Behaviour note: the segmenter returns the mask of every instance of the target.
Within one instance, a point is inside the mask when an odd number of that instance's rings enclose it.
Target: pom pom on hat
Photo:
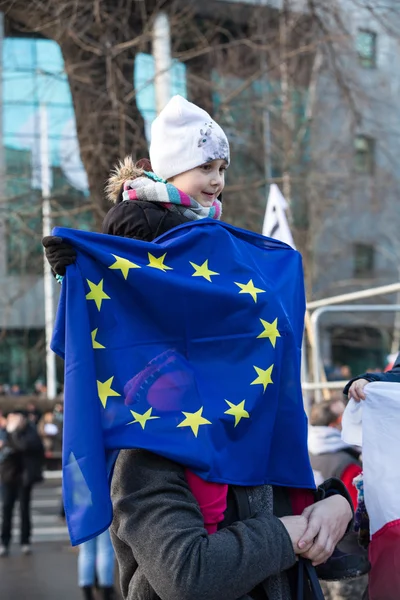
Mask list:
[[[227,138],[223,130],[210,116],[207,112],[177,94],[172,98],[154,121],[151,128],[150,160],[155,174],[166,180],[174,176],[216,159],[223,159],[229,164],[230,160],[229,145]]]

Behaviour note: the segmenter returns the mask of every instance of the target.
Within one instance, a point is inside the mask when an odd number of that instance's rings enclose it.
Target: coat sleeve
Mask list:
[[[259,583],[270,576],[286,570],[296,562],[290,538],[278,517],[258,515],[224,528],[212,535],[208,535],[204,527],[203,517],[186,481],[183,467],[166,459],[142,450],[125,450],[120,452],[113,475],[112,488],[114,519],[111,527],[122,578],[129,561],[127,549],[151,586],[162,600],[199,600],[205,598],[209,600],[234,600],[248,593]],[[127,600],[135,600],[128,592]]]
[[[348,382],[343,391],[344,394],[347,395],[350,387],[354,381],[363,378],[370,382],[375,381],[389,382],[400,383],[400,352],[394,364],[393,368],[389,371],[385,372],[371,373],[366,373],[359,375]]]

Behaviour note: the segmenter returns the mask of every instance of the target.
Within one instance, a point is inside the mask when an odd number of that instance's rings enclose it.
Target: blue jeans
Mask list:
[[[113,587],[115,562],[114,552],[111,541],[109,531],[107,530],[94,538],[85,542],[79,546],[78,567],[78,583],[79,587],[90,586],[94,585],[96,573],[98,582],[101,587]]]

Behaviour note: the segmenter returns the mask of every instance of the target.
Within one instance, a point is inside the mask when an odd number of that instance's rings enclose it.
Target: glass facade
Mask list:
[[[24,275],[41,274],[43,269],[41,243],[41,214],[40,107],[45,104],[48,120],[48,138],[50,158],[50,182],[52,194],[55,200],[61,203],[63,198],[67,198],[69,206],[84,201],[88,197],[86,175],[79,157],[73,106],[60,49],[54,41],[30,38],[5,38],[3,46],[3,78],[2,87],[3,139],[6,180],[4,192],[8,204],[6,230],[7,240],[7,274],[12,275]]]
[[[24,281],[30,276],[41,275],[43,271],[41,210],[40,117],[41,106],[45,104],[48,123],[48,137],[50,160],[50,182],[54,224],[89,229],[93,226],[87,178],[80,158],[73,104],[60,48],[55,41],[30,37],[10,37],[3,40],[2,98],[3,160],[2,167],[4,174],[1,191],[4,220],[6,262],[4,275],[15,282]],[[28,392],[37,378],[45,379],[44,316],[42,322],[38,321],[37,326],[29,329],[18,325],[0,330],[0,384],[17,384]],[[154,65],[152,55],[139,54],[136,60],[134,78],[138,106],[145,120],[147,133],[155,116]],[[184,65],[175,62],[171,72],[172,92],[186,96],[186,78]]]

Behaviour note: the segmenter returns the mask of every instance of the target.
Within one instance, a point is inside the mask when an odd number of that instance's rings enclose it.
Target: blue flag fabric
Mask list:
[[[53,350],[65,359],[65,410],[63,460],[63,490],[66,515],[72,544],[78,544],[100,533],[111,524],[112,512],[109,489],[107,455],[122,448],[144,448],[182,464],[208,481],[245,485],[273,484],[305,488],[315,488],[307,450],[307,429],[300,384],[300,365],[305,305],[302,267],[300,253],[283,243],[212,220],[203,220],[185,224],[150,242],[60,228],[53,231],[77,249],[77,262],[68,268],[63,284],[52,344]]]

